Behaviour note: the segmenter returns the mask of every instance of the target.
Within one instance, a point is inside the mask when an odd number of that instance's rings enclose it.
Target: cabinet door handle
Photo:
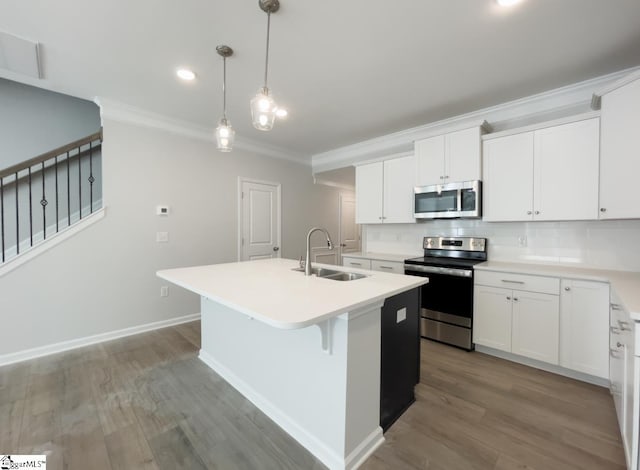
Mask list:
[[[612,310],[621,310],[620,305],[613,303],[610,304]]]
[[[620,342],[617,342],[616,345],[616,347],[621,348],[625,345],[624,344]]]
[[[525,282],[521,281],[508,280],[504,280],[504,279],[500,281],[507,283],[520,284],[525,284]]]
[[[511,297],[509,296],[506,297],[507,300],[511,300]]]
[[[515,297],[512,299],[516,302],[520,300],[516,297]]]
[[[620,333],[620,329],[618,327],[612,326],[610,328],[610,333],[615,335],[619,335]]]
[[[388,269],[392,270],[394,268],[390,266],[381,266],[383,265],[379,266],[382,269]]]
[[[438,177],[442,180],[444,180],[445,177],[443,176]]]
[[[539,215],[540,213],[540,211],[535,211],[535,215]]]
[[[570,291],[571,290],[569,286],[568,286],[563,289],[566,291]]]
[[[353,266],[359,266],[363,265],[361,263],[351,262],[349,263]]]
[[[606,212],[607,209],[603,207],[604,208],[600,208],[600,212],[604,212],[602,213]]]
[[[613,358],[620,358],[620,355],[618,355],[619,351],[612,349],[610,349],[610,356]]]
[[[531,215],[532,213],[533,212],[529,210],[528,212],[527,210],[527,215]]]

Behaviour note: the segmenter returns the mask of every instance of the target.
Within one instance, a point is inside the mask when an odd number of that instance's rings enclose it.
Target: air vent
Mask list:
[[[0,68],[8,70],[12,72],[40,79],[43,78],[39,57],[39,44],[2,31],[0,31]]]

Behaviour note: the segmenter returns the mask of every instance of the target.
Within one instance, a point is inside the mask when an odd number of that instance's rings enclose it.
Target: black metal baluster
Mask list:
[[[93,211],[93,184],[95,180],[93,176],[92,169],[92,142],[89,143],[90,146],[89,150],[90,172],[90,178],[89,176],[88,180],[90,183],[90,213],[94,212]]]
[[[15,188],[15,194],[16,216],[16,255],[18,255],[20,251],[19,225],[19,206],[18,183],[18,171],[15,174],[15,182],[14,180]]]
[[[33,221],[32,198],[32,180],[31,167],[29,167],[28,170],[29,195],[29,219],[30,241],[30,246],[33,246]]]
[[[55,165],[54,163],[55,171],[55,197],[56,219],[56,233],[60,232],[59,231],[59,199],[58,176],[58,166],[57,155],[55,158]]]
[[[41,165],[42,181],[42,198],[40,202],[42,207],[43,215],[43,240],[46,240],[46,228],[47,230],[46,221],[46,207],[48,203],[46,198],[45,185],[45,162],[43,161]]]
[[[70,200],[70,162],[69,151],[67,151],[66,154],[67,179],[67,199],[68,221],[68,226],[72,225],[71,224]]]
[[[83,219],[82,218],[82,203],[81,182],[81,147],[82,146],[78,147],[78,182],[79,186],[78,190],[79,194],[79,220]]]
[[[4,224],[4,190],[3,177],[0,177],[0,233],[2,256],[2,262],[6,261],[5,260],[5,247]]]

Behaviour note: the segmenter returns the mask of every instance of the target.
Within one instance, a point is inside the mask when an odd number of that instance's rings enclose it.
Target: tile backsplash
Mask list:
[[[473,236],[488,238],[488,256],[489,260],[569,265],[579,267],[633,271],[640,271],[640,220],[604,221],[491,223],[475,220],[438,220],[407,224],[371,225],[363,226],[363,251],[413,255],[418,256],[422,254],[422,239],[426,236]]]

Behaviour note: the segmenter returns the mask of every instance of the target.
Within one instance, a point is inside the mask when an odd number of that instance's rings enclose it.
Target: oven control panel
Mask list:
[[[486,252],[486,238],[460,237],[455,238],[441,237],[425,237],[423,241],[423,249],[442,250],[452,250],[475,251]]]

